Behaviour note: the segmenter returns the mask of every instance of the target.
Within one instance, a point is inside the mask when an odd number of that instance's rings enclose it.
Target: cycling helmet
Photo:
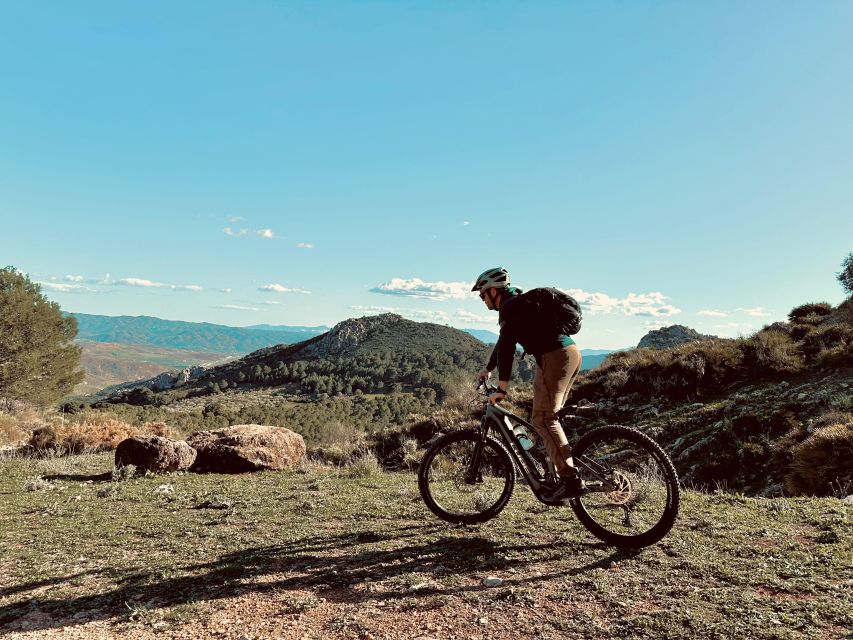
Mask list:
[[[510,279],[508,271],[502,267],[488,269],[478,276],[472,289],[472,291],[478,292],[488,288],[505,288],[510,286]]]

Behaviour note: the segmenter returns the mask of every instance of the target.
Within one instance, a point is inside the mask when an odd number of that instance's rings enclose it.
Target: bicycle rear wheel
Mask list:
[[[480,433],[472,430],[459,430],[442,436],[425,454],[418,471],[419,489],[423,499],[430,510],[439,517],[451,523],[472,524],[484,522],[496,516],[506,505],[511,495],[515,481],[514,466],[509,454],[501,443],[490,437],[483,440]]]
[[[672,462],[659,445],[646,435],[632,428],[612,425],[595,429],[584,435],[573,448],[573,457],[578,471],[591,490],[583,496],[572,500],[571,505],[580,522],[595,536],[611,545],[626,548],[637,548],[655,544],[671,530],[677,516],[680,498],[678,478]]]

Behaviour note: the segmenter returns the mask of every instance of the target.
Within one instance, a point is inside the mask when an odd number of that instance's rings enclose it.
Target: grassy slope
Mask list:
[[[0,463],[0,576],[0,632],[26,628],[45,636],[65,625],[82,637],[175,635],[233,637],[416,637],[564,638],[579,637],[683,637],[838,638],[851,624],[851,505],[832,499],[765,500],[686,492],[677,528],[661,544],[632,555],[596,543],[566,509],[543,508],[520,486],[504,514],[477,528],[451,527],[438,521],[422,506],[412,474],[386,474],[365,479],[344,478],[332,471],[224,476],[179,475],[141,478],[116,485],[86,478],[111,468],[110,456],[98,455],[47,461],[13,460]],[[24,491],[27,476],[61,474],[52,490]],[[227,510],[199,509],[211,498],[231,503]],[[482,578],[493,575],[505,580],[499,588],[482,587]],[[175,488],[172,496],[156,495],[155,489],[166,482]],[[98,490],[116,486],[115,496],[98,498]]]

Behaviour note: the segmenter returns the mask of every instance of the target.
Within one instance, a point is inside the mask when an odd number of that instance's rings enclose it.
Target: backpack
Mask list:
[[[534,288],[519,295],[526,303],[535,308],[537,313],[546,318],[550,318],[553,324],[551,326],[556,334],[575,335],[581,330],[582,312],[579,303],[571,296],[555,288]]]

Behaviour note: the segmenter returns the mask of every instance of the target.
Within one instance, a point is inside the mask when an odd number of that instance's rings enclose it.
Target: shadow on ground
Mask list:
[[[475,571],[499,572],[514,568],[518,575],[505,580],[502,586],[509,587],[582,574],[625,556],[625,552],[615,551],[601,544],[575,543],[587,548],[600,558],[593,562],[534,576],[523,575],[524,566],[534,562],[540,566],[550,561],[565,567],[566,549],[554,544],[529,545],[520,540],[518,544],[500,544],[476,534],[453,537],[441,534],[448,530],[440,525],[411,525],[380,533],[366,531],[312,536],[283,544],[246,549],[223,555],[211,562],[175,566],[182,576],[162,579],[159,571],[118,573],[114,570],[97,570],[53,580],[43,580],[0,590],[0,597],[18,596],[45,586],[67,583],[89,573],[110,578],[117,584],[114,588],[101,593],[54,599],[40,599],[0,607],[0,628],[38,630],[126,617],[131,603],[143,602],[150,609],[235,597],[243,594],[308,589],[320,591],[327,600],[357,603],[371,600],[424,599],[440,594],[450,596],[481,588],[480,584],[459,586],[426,586],[415,591],[390,587],[374,591],[354,590],[348,587],[370,580],[373,584],[414,573],[463,574]]]

